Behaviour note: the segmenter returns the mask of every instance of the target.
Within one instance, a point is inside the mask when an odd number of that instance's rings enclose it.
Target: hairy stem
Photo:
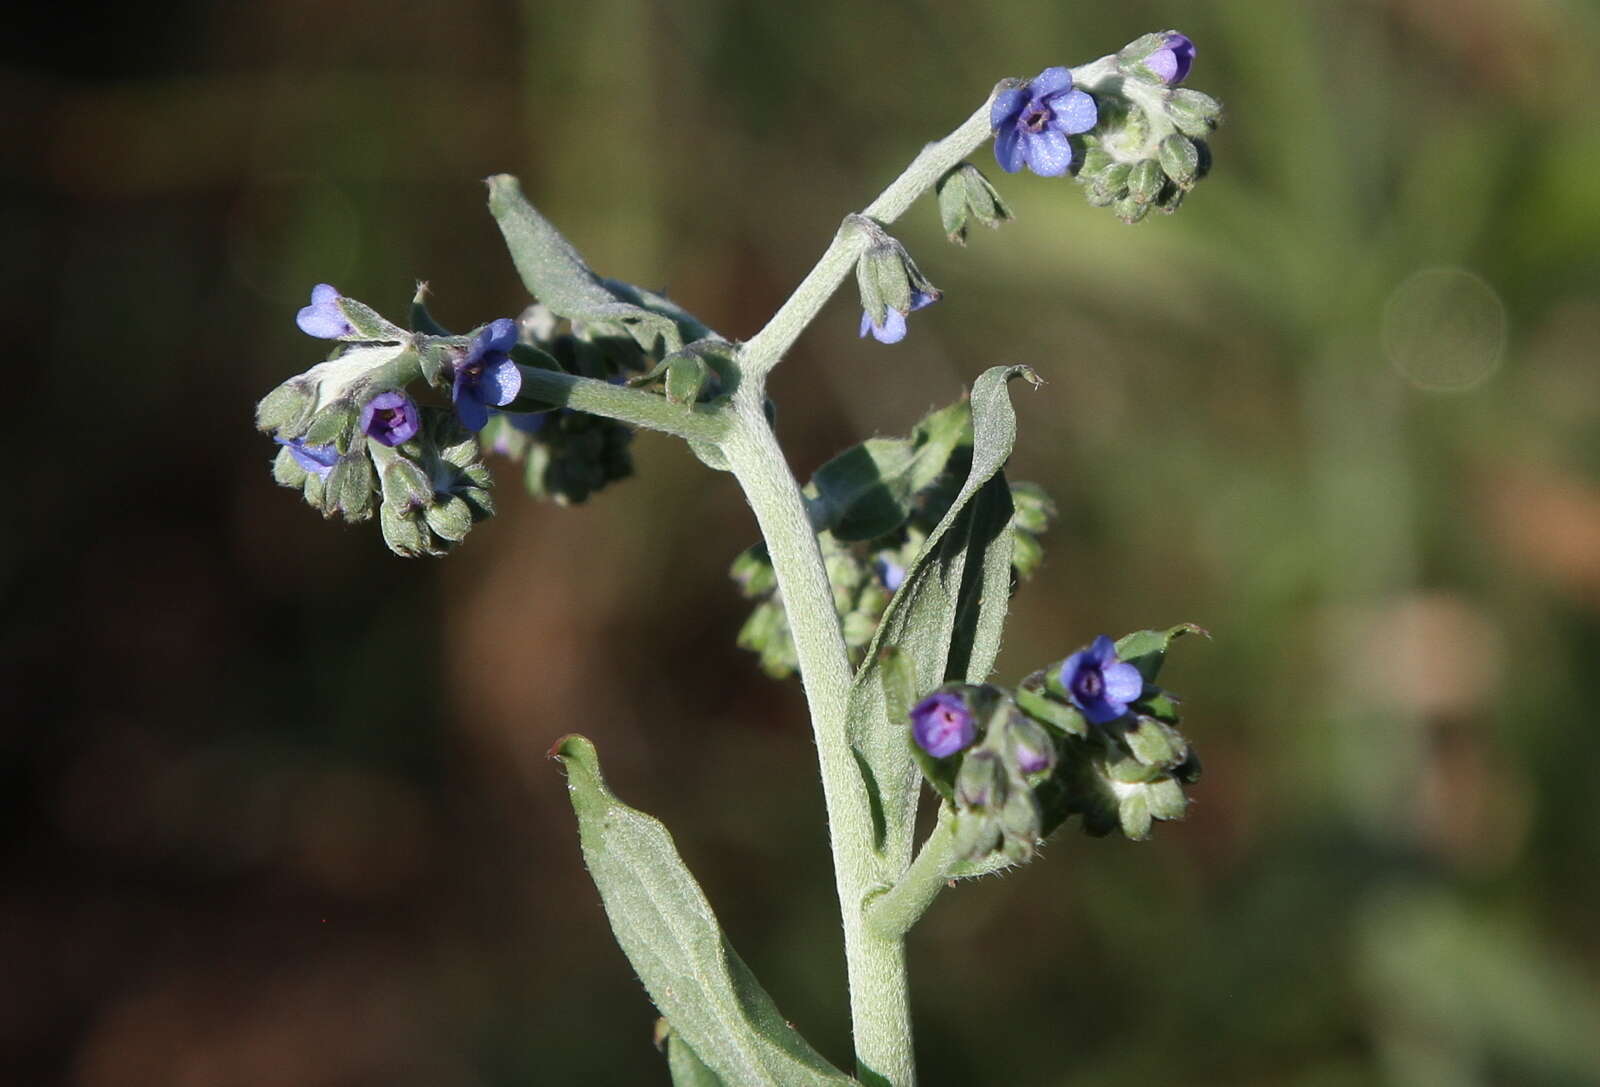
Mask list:
[[[684,405],[671,403],[662,396],[597,380],[530,366],[520,366],[522,384],[518,401],[506,406],[507,411],[529,410],[539,404],[553,404],[675,435],[693,441],[720,442],[728,432],[731,412],[726,408],[707,405]],[[528,407],[519,406],[522,401],[529,402]]]
[[[823,786],[845,945],[856,1056],[865,1081],[902,1087],[915,1081],[903,942],[898,936],[886,939],[868,931],[861,905],[870,888],[882,880],[867,790],[846,733],[846,711],[852,674],[834,606],[831,587],[799,487],[766,420],[754,382],[741,387],[734,430],[722,448],[756,516],[771,559],[792,634],[810,712]]]
[[[924,913],[947,883],[954,858],[954,836],[952,823],[942,815],[939,822],[922,846],[912,864],[891,889],[871,900],[866,911],[868,927],[872,933],[886,939],[901,939]]]

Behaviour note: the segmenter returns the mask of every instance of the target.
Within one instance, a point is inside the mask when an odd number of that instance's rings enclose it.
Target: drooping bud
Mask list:
[[[972,163],[962,162],[946,173],[937,184],[937,193],[942,225],[949,240],[957,244],[965,245],[969,220],[973,219],[992,230],[1015,217],[988,179]]]
[[[864,216],[851,215],[846,224],[868,235],[869,243],[857,262],[857,278],[863,312],[859,335],[866,336],[869,332],[881,343],[897,343],[906,335],[906,315],[935,302],[941,297],[941,292],[923,275],[902,244],[888,234],[881,225]]]

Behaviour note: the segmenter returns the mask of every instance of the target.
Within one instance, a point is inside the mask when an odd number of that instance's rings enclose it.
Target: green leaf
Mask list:
[[[818,531],[829,531],[841,542],[872,540],[897,530],[913,512],[917,494],[933,483],[945,470],[955,452],[972,438],[971,408],[964,399],[924,418],[907,438],[874,438],[846,450],[819,468],[811,480],[813,517]]]
[[[831,1066],[785,1022],[773,1002],[729,944],[699,886],[678,855],[670,835],[660,822],[620,802],[604,783],[593,744],[581,736],[571,734],[551,749],[567,770],[570,797],[578,820],[583,853],[618,941],[657,1007],[698,1058],[730,1087],[773,1085],[805,1087],[856,1082]]]
[[[1026,366],[992,367],[974,385],[970,399],[975,445],[969,474],[942,521],[929,536],[885,612],[851,688],[847,723],[853,744],[877,784],[887,832],[883,850],[893,859],[909,859],[916,806],[917,774],[906,738],[906,720],[889,716],[879,673],[885,648],[895,647],[910,666],[916,692],[930,691],[948,680],[981,683],[992,669],[1008,602],[1011,559],[1011,501],[1001,470],[1015,441],[1015,416],[1006,385],[1018,375],[1037,385],[1040,380]]]
[[[724,1087],[724,1081],[703,1063],[682,1036],[672,1029],[665,1019],[660,1019],[657,1026],[657,1049],[665,1049],[673,1087]]]
[[[1132,664],[1140,671],[1147,683],[1153,683],[1158,675],[1168,648],[1173,640],[1186,634],[1197,634],[1210,638],[1209,632],[1192,623],[1183,623],[1165,630],[1145,630],[1127,634],[1116,642],[1116,651],[1118,659]]]

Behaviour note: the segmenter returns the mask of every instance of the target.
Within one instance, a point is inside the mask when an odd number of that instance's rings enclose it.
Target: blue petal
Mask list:
[[[873,325],[871,330],[875,339],[882,343],[889,344],[897,343],[904,339],[907,331],[906,315],[891,307],[887,307],[882,325]]]
[[[1103,667],[1102,672],[1105,685],[1105,696],[1108,702],[1124,706],[1138,699],[1143,690],[1143,676],[1135,666],[1126,662],[1118,661]]]
[[[1060,684],[1070,693],[1073,689],[1075,680],[1084,667],[1096,665],[1091,656],[1091,651],[1080,651],[1071,655],[1063,661],[1059,674]]]
[[[505,358],[500,363],[490,365],[483,374],[479,387],[478,394],[486,404],[505,405],[515,398],[521,388],[522,376],[516,364],[510,358]]]
[[[1012,88],[998,92],[991,105],[991,128],[999,129],[1015,121],[1029,99],[1028,91],[1024,88]]]
[[[942,296],[942,292],[935,290],[930,291],[914,291],[910,307],[911,311],[919,310],[938,301]]]
[[[1086,652],[1089,659],[1093,661],[1096,666],[1103,668],[1107,665],[1117,660],[1115,649],[1115,644],[1108,636],[1100,635],[1094,641]]]
[[[489,417],[488,408],[478,397],[477,390],[468,389],[456,398],[455,405],[457,415],[462,424],[468,429],[475,432],[482,429],[487,423]]]
[[[1091,723],[1098,724],[1105,724],[1124,715],[1126,707],[1112,704],[1103,697],[1087,702],[1081,702],[1074,696],[1073,700]]]
[[[502,318],[492,322],[479,334],[485,341],[485,350],[507,352],[517,341],[517,325],[513,320]]]
[[[1055,129],[1066,135],[1080,134],[1094,128],[1098,120],[1097,106],[1092,96],[1080,90],[1075,90],[1051,102],[1054,119],[1053,124]]]
[[[296,321],[298,327],[307,334],[318,338],[335,339],[352,334],[354,330],[345,318],[339,305],[340,295],[335,287],[326,283],[316,285],[311,291],[311,304],[298,310]]]
[[[1027,162],[1032,171],[1041,176],[1056,177],[1066,174],[1070,167],[1072,159],[1072,148],[1066,136],[1054,129],[1047,129],[1042,132],[1030,134],[1023,139]]]
[[[1020,130],[1013,124],[999,128],[994,139],[994,148],[996,160],[1001,169],[1009,173],[1017,173],[1025,163],[1020,137]]]
[[[861,318],[858,336],[865,338],[874,326],[869,312],[864,310]]]
[[[1072,87],[1073,81],[1070,69],[1060,66],[1054,66],[1044,70],[1028,84],[1028,88],[1035,98],[1043,98],[1066,91]]]

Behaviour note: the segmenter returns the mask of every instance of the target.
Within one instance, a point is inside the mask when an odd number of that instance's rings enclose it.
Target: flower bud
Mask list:
[[[1125,223],[1132,224],[1141,221],[1149,212],[1151,204],[1139,201],[1129,196],[1113,202],[1112,207],[1116,215]]]
[[[1119,66],[1126,75],[1145,82],[1173,85],[1182,82],[1188,75],[1193,63],[1196,51],[1193,42],[1180,32],[1169,30],[1145,35],[1126,46],[1118,53]]]
[[[291,379],[270,392],[258,403],[255,422],[260,430],[286,438],[297,438],[301,436],[309,422],[316,398],[314,392],[297,379]]]
[[[1166,182],[1166,178],[1160,163],[1155,159],[1144,159],[1131,167],[1128,177],[1128,195],[1135,202],[1146,205],[1152,203],[1159,195]]]
[[[965,245],[969,219],[974,219],[991,230],[1014,217],[987,178],[971,163],[963,162],[947,172],[936,186],[942,224],[949,240],[957,244]]]
[[[1162,170],[1177,185],[1186,189],[1192,187],[1198,177],[1201,159],[1199,150],[1191,140],[1180,134],[1174,133],[1165,138],[1159,146],[1158,155]]]
[[[705,389],[712,383],[714,375],[705,360],[693,354],[685,352],[675,355],[667,364],[664,386],[667,401],[686,406],[695,404]]]
[[[972,746],[977,734],[976,717],[964,694],[954,690],[942,690],[934,693],[920,701],[910,711],[913,738],[919,747],[934,758],[946,758]]]
[[[847,222],[868,235],[869,244],[857,262],[857,277],[863,313],[859,335],[866,336],[869,332],[881,343],[895,343],[904,338],[906,331],[905,316],[911,312],[936,302],[942,295],[920,271],[903,246],[874,221],[863,216],[852,215]]]
[[[1166,103],[1166,111],[1173,124],[1185,135],[1197,139],[1205,137],[1221,119],[1222,107],[1217,100],[1204,93],[1181,87],[1171,92]]]
[[[1007,775],[999,757],[995,752],[986,748],[978,748],[969,753],[963,761],[955,781],[955,799],[959,808],[975,811],[999,810],[1005,802],[1008,789]]]

